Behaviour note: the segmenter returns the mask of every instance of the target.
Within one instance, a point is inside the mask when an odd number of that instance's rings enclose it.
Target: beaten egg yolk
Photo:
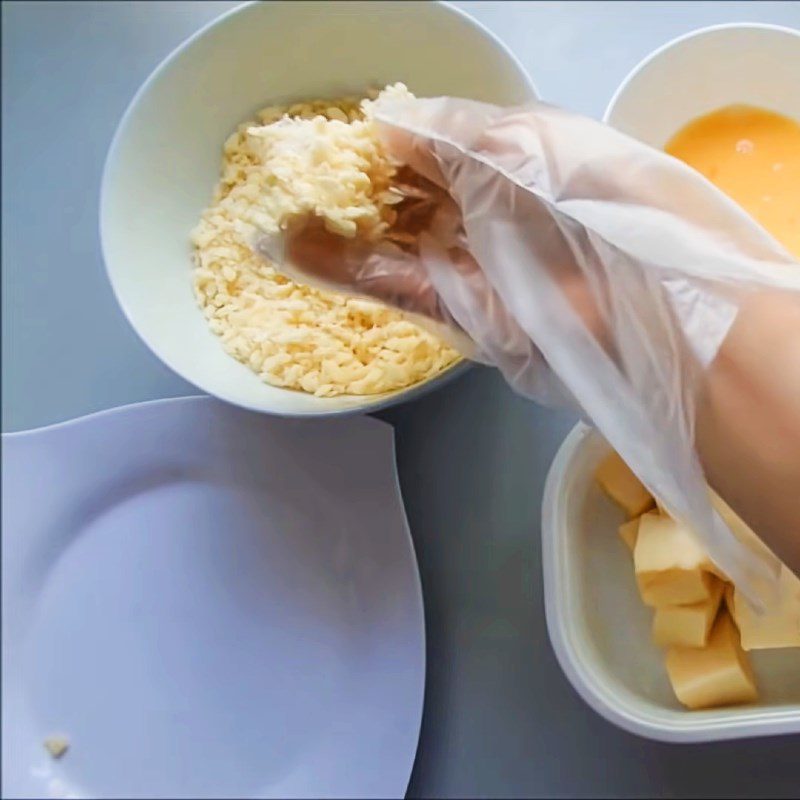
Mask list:
[[[800,259],[800,124],[778,113],[744,105],[735,105],[722,108],[689,123],[668,142],[665,151],[696,169],[741,206],[795,256]]]

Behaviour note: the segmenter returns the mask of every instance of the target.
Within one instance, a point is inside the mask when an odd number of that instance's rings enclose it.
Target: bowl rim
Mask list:
[[[631,733],[653,740],[674,743],[705,742],[800,733],[800,707],[778,708],[763,707],[743,718],[737,715],[735,706],[723,717],[709,718],[706,713],[677,709],[667,709],[674,717],[673,721],[658,719],[634,703],[622,700],[598,678],[590,662],[582,657],[574,640],[573,607],[569,597],[567,575],[571,558],[568,537],[563,535],[563,522],[568,500],[568,485],[575,460],[588,441],[602,435],[585,422],[578,422],[563,441],[552,462],[546,478],[541,512],[542,546],[542,564],[546,623],[550,642],[562,671],[582,699],[597,713],[611,723]],[[719,709],[711,709],[710,714],[718,714]]]
[[[409,386],[378,395],[364,395],[365,402],[355,402],[342,408],[297,410],[289,409],[279,410],[267,408],[255,402],[246,402],[227,396],[223,389],[214,389],[200,384],[189,378],[170,358],[166,357],[157,343],[145,337],[134,320],[109,266],[108,249],[106,238],[110,176],[119,160],[120,142],[141,102],[151,87],[182,53],[215,27],[256,6],[276,6],[281,0],[247,0],[212,19],[176,46],[157,64],[138,88],[128,103],[115,129],[104,162],[100,182],[98,227],[103,267],[120,310],[139,340],[166,368],[195,388],[224,402],[256,412],[291,419],[335,417],[374,412],[416,399],[434,389],[445,385],[473,367],[473,363],[462,356],[439,373]],[[434,0],[429,4],[437,6],[458,17],[491,42],[508,60],[520,77],[531,100],[539,98],[539,92],[532,78],[519,59],[505,43],[485,25],[471,15],[448,0]],[[270,387],[289,392],[297,390]],[[359,396],[345,395],[350,398]]]
[[[788,34],[800,38],[800,29],[792,28],[787,26],[769,23],[741,21],[716,24],[695,29],[679,35],[652,50],[646,55],[628,72],[612,95],[607,105],[602,118],[603,123],[610,124],[616,106],[629,87],[643,70],[671,49],[689,40],[702,38],[710,34],[726,30],[760,30]]]

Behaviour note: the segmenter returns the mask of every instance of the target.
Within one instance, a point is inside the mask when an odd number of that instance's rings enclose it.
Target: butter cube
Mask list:
[[[631,552],[632,554],[634,551],[639,528],[640,518],[638,517],[624,523],[618,527],[618,532],[620,537],[625,543]]]
[[[652,573],[641,576],[637,575],[637,582],[642,600],[645,605],[656,607],[692,604],[709,599],[712,593],[714,576],[703,570],[672,570],[656,573]]]
[[[616,452],[612,452],[601,464],[595,474],[595,478],[607,495],[624,509],[629,518],[634,518],[653,507],[654,501],[649,492]]]
[[[709,559],[706,568],[706,569],[714,575],[724,581],[729,581],[728,576]],[[671,516],[662,502],[657,498],[655,498],[656,509],[662,516],[671,517]]]
[[[784,564],[779,575],[779,584],[778,599],[774,606],[770,606],[761,615],[754,610],[737,589],[733,591],[732,612],[741,634],[741,644],[744,650],[800,647],[800,580]]]
[[[710,632],[720,606],[724,588],[723,581],[713,580],[711,598],[701,602],[682,606],[661,606],[656,608],[653,621],[652,634],[654,643],[660,646],[704,647],[707,643]]]
[[[691,604],[707,600],[712,596],[713,576],[707,571],[712,565],[703,549],[690,530],[676,521],[655,512],[650,512],[641,516],[634,552],[634,563],[637,582],[643,602],[651,606],[670,606]]]
[[[724,601],[725,599],[725,606],[730,615],[735,619],[734,608],[734,598],[735,590],[733,584],[727,583],[725,586]]]
[[[706,647],[701,648],[687,647],[671,647],[666,654],[666,666],[673,689],[679,701],[690,709],[708,708],[723,705],[751,702],[757,700],[758,694],[753,674],[746,656],[740,645],[738,632],[729,614],[723,609],[714,624]]]

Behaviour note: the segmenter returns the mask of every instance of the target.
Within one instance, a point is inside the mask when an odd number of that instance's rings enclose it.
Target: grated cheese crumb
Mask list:
[[[50,754],[54,759],[58,759],[62,757],[69,748],[69,742],[67,738],[63,736],[49,736],[44,741],[44,745]]]
[[[226,351],[272,385],[308,392],[320,396],[379,394],[408,386],[436,375],[459,357],[456,351],[397,312],[378,303],[299,285],[279,274],[275,268],[253,252],[250,243],[259,232],[276,234],[298,216],[312,214],[321,217],[331,233],[377,241],[395,221],[398,196],[390,187],[397,167],[382,149],[371,120],[371,99],[344,98],[262,109],[253,121],[240,125],[224,143],[221,176],[213,201],[190,236],[194,249],[194,293],[212,331],[219,336]],[[386,87],[384,93],[410,96],[404,85]]]

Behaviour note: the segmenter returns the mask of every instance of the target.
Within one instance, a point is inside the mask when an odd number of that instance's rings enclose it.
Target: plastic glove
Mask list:
[[[668,510],[695,530],[715,562],[756,605],[765,606],[773,596],[779,562],[739,541],[710,506],[705,479],[694,448],[695,404],[703,373],[714,358],[747,295],[768,287],[800,292],[799,264],[739,208],[692,169],[595,121],[541,104],[514,110],[449,98],[381,102],[375,113],[385,145],[419,177],[404,177],[411,198],[395,229],[400,235],[375,247],[334,237],[312,222],[290,230],[284,241],[263,241],[260,248],[300,280],[373,297],[439,321],[470,341],[472,357],[497,366],[517,392],[545,403],[571,402],[594,424]]]

